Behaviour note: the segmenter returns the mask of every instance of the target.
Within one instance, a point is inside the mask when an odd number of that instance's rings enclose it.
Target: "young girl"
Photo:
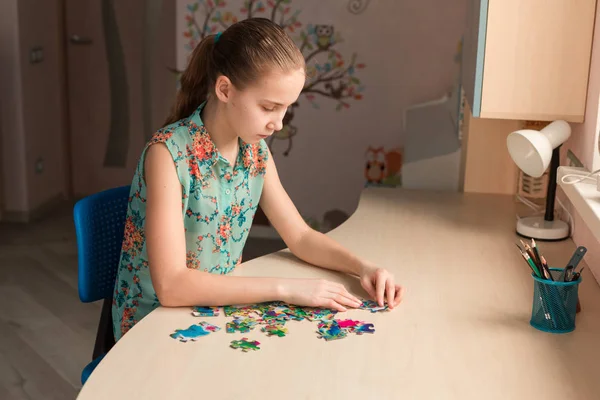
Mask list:
[[[282,186],[265,139],[282,128],[282,120],[287,108],[297,100],[305,83],[305,63],[303,55],[282,28],[269,20],[254,18],[236,23],[221,34],[207,36],[193,51],[187,68],[181,77],[181,86],[171,115],[143,150],[133,179],[120,264],[117,274],[112,312],[115,340],[119,340],[133,325],[158,306],[215,306],[280,300],[302,306],[325,307],[342,311],[360,306],[360,301],[340,284],[320,279],[295,279],[227,276],[241,261],[241,254],[255,213],[259,204],[292,253],[304,261],[325,268],[359,276],[363,288],[382,306],[386,302],[391,309],[401,301],[401,289],[389,272],[357,257],[325,235],[313,230],[305,223]]]

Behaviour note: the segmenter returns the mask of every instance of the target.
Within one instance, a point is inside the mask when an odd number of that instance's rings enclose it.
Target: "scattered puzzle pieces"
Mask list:
[[[170,334],[171,337],[185,343],[190,340],[195,341],[200,337],[208,335],[209,333],[218,331],[220,328],[216,326],[203,321],[197,324],[192,325],[185,329],[176,329],[174,333]]]
[[[348,319],[334,319],[338,311],[316,307],[302,307],[279,302],[270,302],[244,306],[223,306],[225,316],[234,318],[226,326],[226,333],[247,333],[258,325],[262,325],[261,331],[270,336],[285,337],[288,333],[288,329],[285,325],[289,320],[300,321],[306,320],[319,323],[317,331],[319,337],[327,341],[345,338],[351,333],[358,335],[375,332],[374,325],[363,321]],[[203,321],[184,329],[178,329],[169,336],[182,342],[193,341],[212,332],[220,331],[220,328]],[[197,306],[192,308],[192,315],[199,317],[219,316],[219,307],[209,307]],[[250,350],[258,350],[260,343],[256,341],[248,342],[247,337],[240,340],[231,341],[231,348],[239,348],[246,352]],[[380,307],[374,300],[363,300],[359,308],[374,313],[390,310],[387,305]]]
[[[242,338],[241,340],[237,340],[231,341],[230,347],[231,347],[235,349],[240,349],[244,352],[247,352],[251,350],[255,350],[255,351],[260,349],[259,344],[260,346],[260,342],[256,341],[249,342],[247,338]]]
[[[219,316],[219,307],[208,307],[197,306],[193,307],[192,315],[196,317],[198,317]]]

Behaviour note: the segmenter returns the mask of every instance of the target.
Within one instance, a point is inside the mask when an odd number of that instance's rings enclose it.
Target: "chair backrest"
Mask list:
[[[90,302],[108,298],[112,298],[124,233],[130,188],[129,185],[111,189],[91,195],[82,199],[75,204],[74,211],[74,220],[76,233],[78,253],[78,288],[80,300],[84,302]]]

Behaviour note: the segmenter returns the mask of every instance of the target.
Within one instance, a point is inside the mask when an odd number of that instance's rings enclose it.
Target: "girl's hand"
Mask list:
[[[330,308],[340,311],[347,311],[347,307],[357,308],[362,304],[360,300],[348,292],[342,284],[329,281],[322,279],[284,279],[280,285],[280,292],[282,300],[288,303],[302,306]]]
[[[390,272],[383,268],[379,268],[373,265],[366,264],[361,268],[360,279],[362,286],[372,298],[374,300],[382,307],[386,301],[390,309],[392,309],[400,303],[404,289],[399,285],[395,283],[393,275]]]

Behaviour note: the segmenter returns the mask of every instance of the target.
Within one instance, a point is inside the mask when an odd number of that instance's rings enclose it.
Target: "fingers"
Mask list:
[[[339,293],[333,293],[333,299],[340,304],[350,307],[355,308],[359,307],[361,305],[361,301],[355,300],[353,296],[348,293],[349,294]]]
[[[395,298],[395,287],[392,276],[387,278],[386,283],[386,291],[388,307],[391,309],[393,309],[395,305],[394,296]]]
[[[359,298],[353,295],[348,291],[344,285],[340,284],[338,284],[338,293],[349,299],[349,300],[357,306],[358,306],[363,303],[362,302]]]
[[[329,299],[329,300],[325,302],[324,306],[328,308],[338,310],[336,311],[344,312],[348,310],[342,305],[337,302],[333,299]]]
[[[372,300],[376,300],[376,293],[372,280],[368,277],[366,277],[362,279],[362,285]]]
[[[377,300],[376,300],[381,308],[384,304],[384,293],[385,289],[386,275],[383,273],[378,273],[376,277],[376,294]]]
[[[348,292],[344,286],[340,284],[330,287],[330,293],[335,301],[342,305],[355,308],[359,307],[362,303],[360,300]]]

